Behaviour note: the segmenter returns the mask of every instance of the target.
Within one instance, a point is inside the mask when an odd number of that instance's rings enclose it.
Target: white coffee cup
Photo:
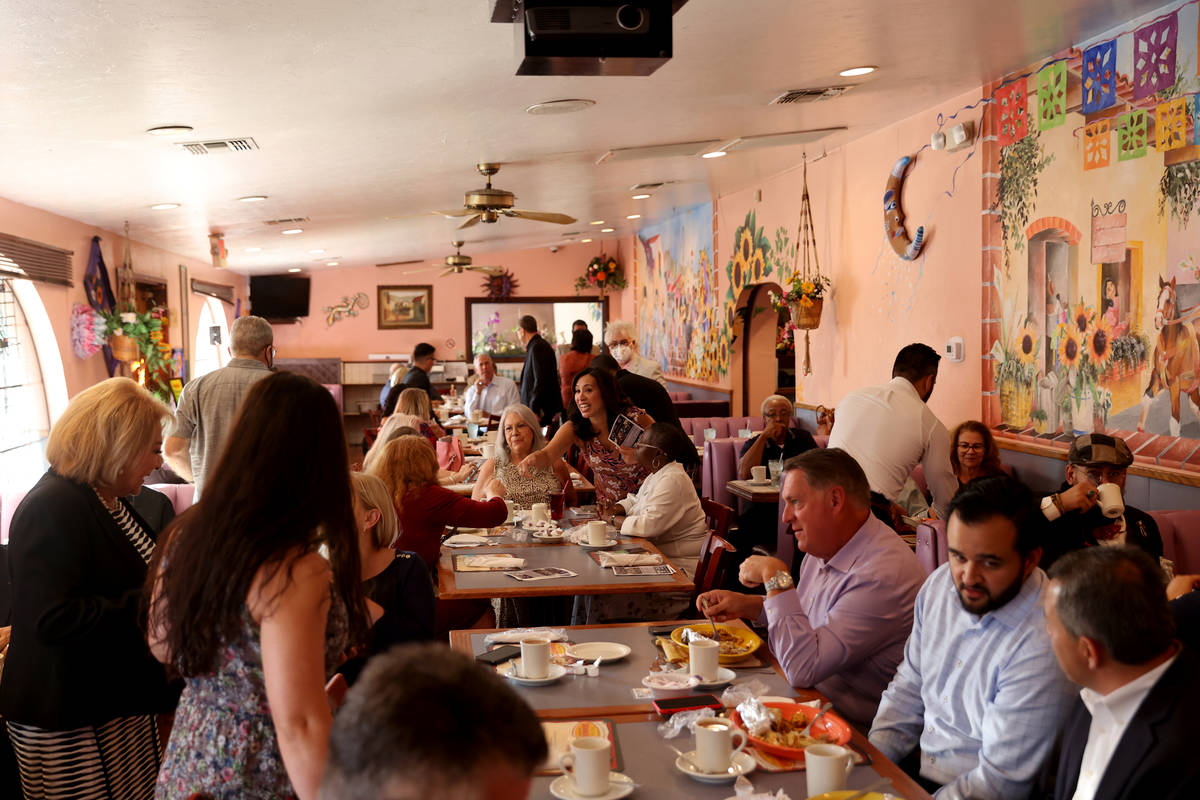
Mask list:
[[[607,794],[610,787],[610,752],[611,746],[607,738],[595,736],[572,738],[569,744],[570,751],[559,758],[559,765],[563,772],[571,777],[576,793],[583,796],[597,796]]]
[[[1114,519],[1122,516],[1125,509],[1120,487],[1113,483],[1104,483],[1097,486],[1098,502],[1102,513],[1106,518]]]
[[[482,456],[485,460],[493,458],[495,453],[495,445],[490,443],[484,443],[480,445],[480,449]]]
[[[853,753],[846,748],[831,744],[818,744],[805,747],[805,759],[807,779],[807,795],[813,796],[844,789],[846,780],[853,766]]]
[[[708,639],[693,639],[689,644],[689,673],[700,676],[704,681],[714,681],[718,679],[719,659],[719,643]]]
[[[707,441],[711,441],[717,439],[717,432],[715,428],[704,428],[703,433],[704,439]]]
[[[726,718],[714,717],[698,720],[695,725],[696,761],[697,765],[702,771],[710,773],[722,773],[729,769],[733,754],[742,750],[747,740],[744,732],[735,728],[734,724]],[[735,736],[739,739],[736,747],[732,744]]]
[[[751,469],[752,480],[757,483],[763,483],[767,481],[768,477],[768,468],[765,466],[753,466]]]
[[[544,522],[549,520],[548,504],[544,503],[535,503],[531,505],[530,518],[530,522],[535,524],[539,522]]]
[[[549,672],[550,644],[549,640],[544,638],[528,638],[522,640],[520,644],[521,654],[521,675],[526,678],[539,679],[547,677]]]
[[[506,523],[513,524],[515,512],[517,508],[516,503],[513,501],[505,499],[504,501],[507,511]]]
[[[589,546],[599,547],[607,544],[607,527],[605,522],[601,520],[592,520],[587,523],[587,537]]]

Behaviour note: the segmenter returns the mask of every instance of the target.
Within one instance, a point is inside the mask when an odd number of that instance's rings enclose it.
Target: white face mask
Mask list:
[[[615,346],[610,348],[611,354],[618,364],[623,367],[631,361],[633,354],[632,348],[628,346]]]

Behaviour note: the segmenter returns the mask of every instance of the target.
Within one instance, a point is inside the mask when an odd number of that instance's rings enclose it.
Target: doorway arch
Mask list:
[[[769,292],[781,296],[784,292],[777,283],[773,281],[747,285],[740,291],[735,307],[730,357],[731,414],[745,416],[757,413],[763,399],[778,392],[778,363],[775,352],[778,324],[778,313],[771,307]]]

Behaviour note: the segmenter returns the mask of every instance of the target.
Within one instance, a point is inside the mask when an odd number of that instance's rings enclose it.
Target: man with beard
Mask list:
[[[941,800],[1004,800],[1027,797],[1053,747],[1060,723],[1072,699],[1072,687],[1058,666],[1047,631],[1042,602],[1048,579],[1039,567],[1041,518],[1030,491],[1014,479],[1006,476],[980,479],[964,487],[952,500],[947,528],[949,561],[931,574],[918,594],[912,630],[899,668],[881,701],[868,739]]]

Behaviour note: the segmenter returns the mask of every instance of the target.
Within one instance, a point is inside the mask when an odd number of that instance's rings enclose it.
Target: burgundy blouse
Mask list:
[[[470,527],[491,527],[502,524],[507,517],[507,506],[499,496],[483,502],[469,499],[439,485],[431,485],[410,492],[405,498],[402,510],[398,509],[400,533],[394,547],[398,549],[417,552],[432,572],[437,569],[441,538],[447,526]]]

